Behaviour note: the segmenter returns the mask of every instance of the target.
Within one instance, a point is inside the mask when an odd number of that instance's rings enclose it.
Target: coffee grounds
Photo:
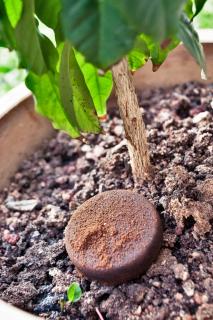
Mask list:
[[[105,192],[94,197],[87,201],[76,210],[71,219],[66,231],[65,241],[68,252],[72,260],[83,273],[86,268],[97,270],[115,269],[132,263],[134,268],[134,261],[140,256],[145,254],[154,238],[161,232],[161,228],[155,229],[160,226],[154,207],[141,195],[131,191],[118,190],[114,190],[109,192]],[[153,252],[149,252],[151,262],[155,253],[155,249]]]

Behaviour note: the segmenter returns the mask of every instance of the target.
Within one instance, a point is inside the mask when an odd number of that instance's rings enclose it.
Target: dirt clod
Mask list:
[[[198,308],[198,310],[196,314],[197,320],[209,320],[213,319],[213,304],[203,304],[202,306]]]
[[[184,197],[183,196],[180,200],[177,198],[171,200],[169,205],[169,209],[170,213],[174,216],[179,226],[182,228],[184,227],[184,218],[186,218],[193,217],[195,221],[194,230],[196,233],[201,235],[206,233],[210,231],[211,229],[211,225],[210,221],[213,217],[213,207],[207,202],[193,201]]]

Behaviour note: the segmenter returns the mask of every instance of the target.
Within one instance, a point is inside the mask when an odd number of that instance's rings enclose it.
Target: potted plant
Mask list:
[[[99,118],[105,117],[105,102],[111,91],[113,76],[121,116],[123,120],[135,186],[141,187],[145,179],[152,177],[152,169],[150,163],[145,130],[133,85],[129,69],[133,71],[140,67],[151,57],[155,71],[164,60],[169,51],[182,40],[201,67],[205,76],[205,63],[202,48],[190,21],[200,10],[205,1],[201,4],[195,1],[195,12],[192,11],[191,1],[186,3],[178,1],[171,2],[159,1],[154,9],[149,7],[145,1],[128,11],[127,2],[109,3],[101,3],[101,19],[97,19],[99,12],[98,7],[87,2],[80,4],[74,1],[53,2],[44,4],[40,1],[33,2],[19,1],[15,13],[11,14],[11,9],[9,1],[2,5],[3,19],[2,28],[7,31],[2,38],[3,43],[9,47],[19,51],[21,59],[21,64],[29,70],[26,83],[36,96],[38,111],[52,120],[54,127],[67,131],[74,138],[81,137],[85,140],[84,133],[88,132],[101,133]],[[148,213],[140,219],[145,219],[147,229],[155,219],[155,226],[149,238],[147,256],[153,251],[154,257],[144,264],[148,267],[157,253],[162,236],[158,217],[154,209],[143,199],[140,209],[146,207]],[[100,229],[101,237],[97,236],[97,227],[92,230],[86,231],[84,240],[74,248],[77,254],[81,251],[87,239],[91,236],[94,242],[103,238],[106,230]],[[55,38],[46,36],[38,31],[40,20],[54,30]],[[134,195],[119,195],[113,201],[114,205],[120,201],[120,205],[133,196],[137,197],[135,192]],[[95,206],[102,201],[107,204],[107,208],[111,206],[111,199],[115,195],[111,194],[106,198],[99,199]],[[118,230],[114,230],[106,236],[105,243],[117,234]],[[121,272],[130,274],[130,270],[136,266],[131,264]],[[100,76],[100,69],[105,70],[111,66],[112,74],[108,71]],[[34,50],[29,52],[28,44],[31,40],[34,44]],[[144,13],[153,17],[149,21],[141,18]],[[128,243],[128,239],[119,244],[123,250]],[[132,213],[132,205],[138,201],[134,198],[128,210]],[[101,21],[102,25],[93,25],[90,21]],[[139,251],[139,264],[145,259]],[[102,269],[114,267],[109,264],[98,268]],[[77,266],[80,270],[89,275],[88,270]],[[109,40],[110,30],[117,30]],[[94,270],[89,270],[92,278],[96,277]],[[79,214],[75,227],[79,225],[80,218]],[[161,9],[166,14],[157,14]],[[81,216],[85,221],[85,216],[81,212]],[[171,11],[174,17],[171,21]],[[54,13],[50,18],[49,12]],[[101,250],[106,248],[104,243]],[[116,276],[111,272],[110,277]],[[90,211],[86,204],[86,211]],[[106,31],[107,26],[112,28]],[[151,220],[146,221],[151,215]],[[79,24],[79,20],[85,23]],[[119,44],[118,39],[123,40]]]

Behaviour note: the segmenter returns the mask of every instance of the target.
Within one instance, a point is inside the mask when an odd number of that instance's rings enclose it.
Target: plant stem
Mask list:
[[[112,71],[118,103],[120,114],[123,121],[126,137],[128,144],[128,149],[130,157],[130,161],[135,185],[141,184],[143,180],[149,178],[151,171],[151,167],[145,126],[139,106],[138,101],[133,83],[132,76],[128,68],[128,64],[127,59],[122,59],[117,65],[113,66]]]

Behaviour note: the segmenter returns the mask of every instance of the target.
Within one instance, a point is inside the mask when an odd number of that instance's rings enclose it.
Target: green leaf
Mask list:
[[[0,46],[5,47],[11,50],[14,49],[15,49],[16,45],[14,33],[14,29],[13,29],[6,13],[4,5],[2,1],[0,1]]]
[[[55,35],[55,39],[58,47],[63,41],[64,43],[64,36],[61,23],[61,19],[60,18],[55,28],[54,29]]]
[[[79,66],[75,56],[73,48],[70,53],[70,78],[72,87],[73,97],[75,112],[78,124],[82,132],[99,133],[101,132],[101,128],[99,122],[95,107],[93,100],[86,83],[82,72]]]
[[[0,73],[7,73],[13,70],[13,68],[9,66],[1,66],[0,64]]]
[[[108,67],[117,61],[132,49],[134,45],[136,36],[141,33],[145,33],[160,41],[172,35],[177,31],[178,25],[178,20],[185,0],[145,0],[141,1],[135,0],[104,0],[100,1],[94,0],[62,0],[63,8],[62,7],[64,32],[66,36],[81,53],[83,53],[87,60],[98,66],[104,68]]]
[[[77,282],[73,282],[69,287],[67,290],[67,294],[68,300],[70,302],[76,303],[75,302],[79,301],[82,295],[82,291],[80,286]]]
[[[62,51],[60,67],[60,72],[59,85],[60,95],[64,112],[65,113],[68,120],[75,131],[75,136],[80,136],[80,129],[78,125],[74,108],[74,101],[72,87],[70,79],[70,55],[71,49],[70,45],[66,42],[65,43]]]
[[[92,97],[97,113],[99,117],[106,115],[106,102],[112,90],[113,84],[111,71],[107,71],[107,72],[101,74],[99,70],[94,66],[91,64],[86,62],[84,57],[80,53],[76,52],[76,58],[80,68],[84,76],[85,81]]]
[[[157,41],[161,41],[165,39],[174,35],[178,29],[178,23],[184,4],[187,0],[140,0],[142,1],[134,0],[121,0],[117,1],[113,1],[119,6],[123,16],[125,16],[129,26],[134,26],[134,28],[138,33],[142,33],[146,34],[150,36]]]
[[[44,35],[39,33],[38,36],[41,49],[42,53],[45,63],[46,67],[48,70],[55,71],[56,67],[59,57],[58,53],[52,42]]]
[[[34,0],[23,0],[23,11],[21,20],[18,23],[15,30],[15,34],[17,46],[17,48],[21,56],[22,65],[31,70],[37,74],[42,74],[47,70],[46,67],[42,51],[38,37],[38,32],[36,26],[34,15]]]
[[[180,41],[175,37],[173,37],[162,42],[161,44],[155,41],[150,37],[148,36],[142,35],[142,39],[145,41],[150,52],[150,56],[153,66],[153,70],[154,72],[158,70],[158,69],[165,60],[172,49],[173,49],[178,45]]]
[[[10,23],[7,17],[3,16],[1,17],[0,18],[0,46],[3,47],[7,48],[11,50],[15,49],[16,45],[14,34],[14,32]]]
[[[201,68],[201,77],[206,80],[206,66],[204,53],[203,48],[199,40],[199,37],[193,26],[185,15],[182,15],[180,20],[179,27],[179,37],[182,42]]]
[[[60,92],[62,103],[64,107],[64,111],[67,116],[68,120],[71,122],[73,127],[80,132],[84,132],[99,133],[101,130],[98,118],[96,112],[92,97],[87,86],[82,72],[76,59],[74,50],[68,42],[66,41],[62,52],[62,56],[60,70]]]
[[[4,4],[6,9],[7,15],[12,26],[13,27],[15,27],[17,24],[21,16],[22,12],[23,5],[22,0],[4,0]]]
[[[59,14],[61,10],[61,1],[59,0],[36,0],[35,3],[35,12],[39,19],[45,24],[49,27],[54,29],[56,26],[58,22],[59,16]]]
[[[128,55],[128,62],[129,66],[132,71],[135,71],[141,67],[148,61],[150,54],[150,52],[145,41],[143,40],[141,36],[138,36],[136,40],[134,48],[132,49]]]
[[[115,4],[118,1],[120,4],[120,0],[107,0],[100,1],[94,0],[63,0],[63,12],[62,20],[66,37],[71,41],[77,50],[84,54],[87,60],[98,66],[105,68],[111,65],[118,60],[133,47],[136,34],[135,30],[128,26],[127,22],[119,11],[119,7]]]
[[[31,72],[30,72],[27,77],[25,82],[28,88],[33,92],[36,99],[36,111],[47,118],[52,121],[53,125],[56,129],[59,129],[64,131],[74,138],[79,137],[79,133],[72,127],[65,114],[61,102],[58,87],[58,81],[52,73],[46,74],[39,76]]]
[[[207,0],[194,0],[195,6],[195,12],[192,18],[193,19],[199,14],[205,4]]]

